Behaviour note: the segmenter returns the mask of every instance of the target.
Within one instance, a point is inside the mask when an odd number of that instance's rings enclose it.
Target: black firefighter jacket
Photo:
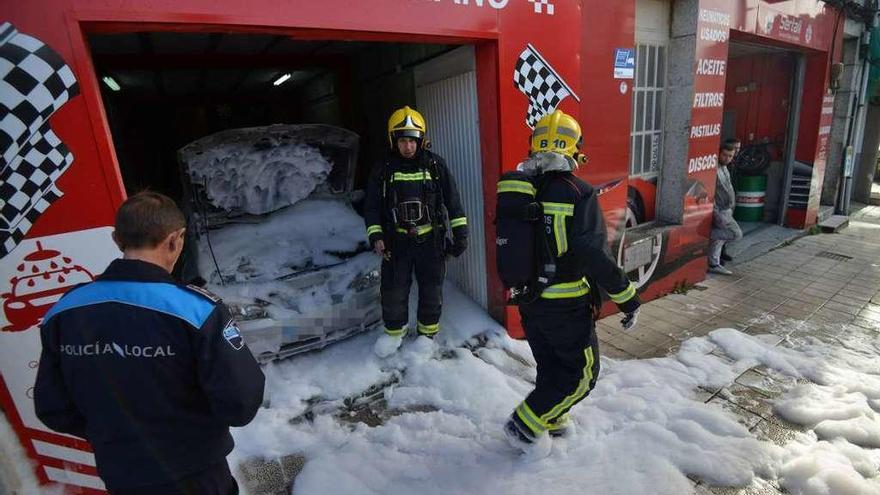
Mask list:
[[[411,198],[428,197],[432,200],[441,198],[448,216],[448,222],[456,239],[465,239],[468,234],[467,218],[463,209],[456,184],[443,158],[427,150],[421,150],[414,159],[404,159],[394,152],[389,152],[388,157],[374,167],[368,180],[364,211],[365,221],[370,244],[380,239],[391,239],[399,227],[393,223],[391,208],[396,206],[395,202]],[[419,235],[426,234],[435,228],[426,220],[419,225]],[[435,207],[431,215],[441,215]],[[431,218],[434,224],[438,224],[438,218]]]
[[[602,287],[623,312],[633,311],[639,304],[635,288],[610,253],[605,225],[597,194],[593,187],[569,172],[552,171],[544,174],[540,196],[543,209],[544,231],[547,246],[556,262],[556,274],[551,286],[544,290],[542,297],[546,299],[561,299],[580,296],[588,293],[590,289],[583,277],[587,277]]]

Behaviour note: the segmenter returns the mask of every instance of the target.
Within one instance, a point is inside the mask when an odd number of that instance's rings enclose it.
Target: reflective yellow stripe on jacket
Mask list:
[[[378,225],[370,225],[367,229],[367,235],[368,237],[372,235],[377,233],[381,234],[382,232],[382,227]]]
[[[424,235],[433,231],[433,226],[431,225],[416,226],[417,235]],[[409,232],[405,229],[401,228],[397,228],[398,233],[406,234]]]
[[[432,176],[430,172],[426,170],[421,171],[409,173],[403,172],[395,172],[391,178],[391,182],[400,181],[415,181],[432,180]]]
[[[511,180],[498,181],[498,193],[512,192],[526,194],[532,196],[536,196],[536,189],[533,184],[527,181]]]
[[[581,280],[556,284],[549,286],[542,292],[541,297],[545,299],[557,299],[574,298],[584,296],[590,292],[590,287],[585,278],[582,278]]]
[[[626,302],[633,298],[636,294],[636,288],[632,282],[630,282],[627,288],[623,291],[619,293],[613,294],[609,294],[612,301],[617,304],[621,304]]]
[[[566,226],[565,221],[566,217],[574,216],[574,205],[566,203],[542,202],[543,211],[545,215],[553,215],[553,228],[557,249],[557,256],[561,256],[568,251],[568,243]]]
[[[467,218],[465,217],[458,217],[451,220],[450,223],[451,228],[454,228],[467,225]]]

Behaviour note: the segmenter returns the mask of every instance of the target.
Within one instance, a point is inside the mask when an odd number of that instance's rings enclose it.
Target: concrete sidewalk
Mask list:
[[[718,328],[734,328],[753,335],[763,334],[777,345],[786,345],[791,335],[810,336],[823,341],[833,341],[840,332],[863,332],[876,336],[880,333],[880,206],[867,206],[851,215],[849,227],[837,234],[820,234],[803,237],[746,263],[732,265],[735,276],[712,275],[683,294],[672,294],[644,305],[636,332],[621,332],[617,315],[601,320],[597,327],[602,355],[620,359],[660,357],[675,352],[681,342],[691,337],[702,336]],[[774,376],[761,366],[745,372],[732,383],[717,390],[704,390],[705,400],[730,410],[758,437],[783,445],[802,429],[773,415],[772,402],[785,388],[773,386]],[[750,487],[739,489],[707,487],[695,482],[697,493],[752,495],[783,493],[773,483],[760,481]]]

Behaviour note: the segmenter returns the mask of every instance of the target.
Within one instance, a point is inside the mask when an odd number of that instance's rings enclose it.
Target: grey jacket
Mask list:
[[[714,208],[717,210],[728,210],[733,208],[735,204],[735,193],[732,185],[730,173],[728,167],[719,165],[717,169],[716,188],[714,202]]]

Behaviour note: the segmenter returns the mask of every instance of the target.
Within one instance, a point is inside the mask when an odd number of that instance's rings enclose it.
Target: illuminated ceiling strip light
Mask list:
[[[102,81],[113,91],[120,91],[121,89],[120,85],[110,76],[103,76]]]
[[[274,86],[278,86],[282,84],[292,77],[292,73],[285,73],[276,79],[273,83]]]

